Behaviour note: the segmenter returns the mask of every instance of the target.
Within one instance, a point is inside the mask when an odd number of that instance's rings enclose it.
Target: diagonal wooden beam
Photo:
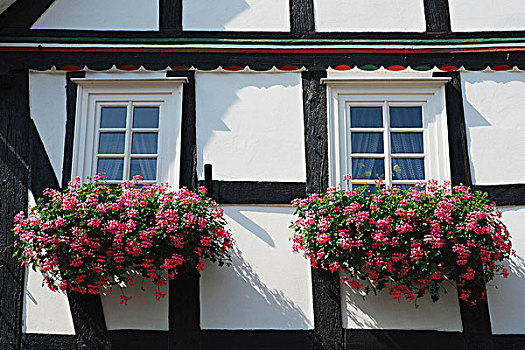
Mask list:
[[[11,28],[29,29],[37,19],[51,6],[54,0],[18,0],[10,6],[7,10],[0,15],[0,29]]]

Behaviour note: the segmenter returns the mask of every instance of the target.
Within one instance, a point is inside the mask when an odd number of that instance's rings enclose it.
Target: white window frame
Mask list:
[[[102,106],[128,106],[128,120],[126,126],[126,135],[130,134],[132,127],[130,123],[130,109],[134,105],[141,106],[159,106],[159,123],[158,134],[157,171],[156,183],[167,182],[174,188],[179,188],[180,170],[181,126],[182,116],[182,87],[188,80],[182,77],[167,77],[165,78],[140,79],[122,78],[75,78],[71,80],[78,85],[72,169],[72,177],[79,176],[84,182],[90,177],[96,175],[100,118],[100,110]],[[125,137],[128,143],[125,147],[126,158],[129,156],[131,137]],[[126,167],[122,176],[126,177]],[[107,181],[119,183],[119,181]]]
[[[423,129],[425,180],[434,179],[441,181],[451,181],[445,92],[444,84],[451,80],[446,77],[408,77],[404,78],[392,77],[346,77],[344,78],[325,78],[320,81],[327,86],[328,129],[329,165],[329,182],[332,187],[340,184],[347,189],[347,183],[342,178],[347,174],[351,174],[351,163],[350,159],[351,151],[350,126],[350,106],[382,106],[384,119],[388,112],[388,106],[421,106],[423,117]],[[390,130],[384,134],[384,151],[385,157],[389,157],[390,151]],[[385,162],[385,184],[391,184],[391,167],[390,162]],[[397,184],[416,182],[412,180],[398,180]],[[366,181],[356,180],[353,184],[369,183],[374,181]],[[384,123],[383,129],[388,128],[388,123]],[[406,157],[400,153],[398,157]]]

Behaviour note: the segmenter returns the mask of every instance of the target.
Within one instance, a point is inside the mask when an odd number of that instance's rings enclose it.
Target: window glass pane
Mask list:
[[[422,111],[421,107],[390,107],[390,128],[422,128]]]
[[[351,128],[380,128],[383,126],[382,107],[351,107],[350,111],[351,115]]]
[[[384,178],[384,159],[368,158],[352,158],[352,179],[371,179]]]
[[[102,132],[99,136],[99,145],[98,154],[123,154],[125,147],[125,133]]]
[[[391,153],[423,153],[423,133],[391,133]]]
[[[395,157],[392,161],[392,180],[425,180],[424,159],[418,158],[401,158],[397,159]]]
[[[101,115],[100,128],[126,128],[126,121],[127,107],[102,107],[101,111]]]
[[[123,171],[124,159],[120,158],[103,158],[98,160],[97,169],[97,173],[105,173],[108,180],[123,180]]]
[[[158,128],[159,124],[159,107],[134,107],[133,128]]]
[[[131,149],[132,154],[157,154],[157,145],[158,133],[133,133],[132,144],[132,151]]]
[[[353,132],[351,135],[351,147],[352,153],[384,153],[383,140],[383,133]]]
[[[134,175],[141,175],[143,178],[143,180],[156,180],[157,164],[157,159],[153,158],[135,158],[131,159],[130,168],[130,179],[132,179]]]

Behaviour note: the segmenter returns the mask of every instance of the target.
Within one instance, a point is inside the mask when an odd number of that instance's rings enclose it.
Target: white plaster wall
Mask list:
[[[451,27],[453,31],[467,32],[470,31],[500,31],[525,30],[525,1],[521,0],[449,0],[450,13],[451,19]]]
[[[515,72],[462,72],[461,76],[464,107],[467,131],[467,139],[473,183],[479,185],[525,183],[525,115],[523,104],[525,97],[525,73]]]
[[[361,295],[347,286],[342,285],[341,292],[343,327],[349,329],[387,329],[410,330],[433,330],[455,332],[462,332],[462,326],[457,291],[452,285],[446,287],[448,294],[442,294],[439,302],[433,303],[428,296],[418,300],[419,308],[415,307],[414,302],[401,301],[400,303],[392,298],[388,291],[383,291],[377,296],[370,294],[363,299]]]
[[[509,274],[509,278],[498,277],[487,286],[488,303],[493,334],[525,334],[525,298],[523,298],[523,291],[525,288],[525,207],[510,207],[500,208],[503,213],[502,221],[507,225],[512,238],[513,247],[516,251],[516,256],[512,257],[507,263]]]
[[[425,32],[426,26],[424,11],[423,0],[318,0],[314,0],[316,30],[320,32],[379,32],[383,31],[388,32],[396,31],[403,32]]]
[[[288,207],[236,206],[224,206],[226,219],[236,241],[237,248],[234,253],[232,266],[226,267],[207,266],[200,280],[201,320],[201,328],[206,329],[312,329],[314,324],[311,277],[309,263],[301,255],[292,253],[290,238],[293,232],[287,227],[292,219],[293,209]]]
[[[69,306],[68,300],[65,294],[50,291],[46,286],[42,286],[43,278],[41,273],[26,268],[25,288],[23,306],[23,320],[22,333],[53,334],[61,334],[70,335],[75,333],[73,321]]]
[[[158,0],[88,0],[55,0],[54,2],[40,18],[33,24],[32,29],[67,29],[90,30],[135,30],[139,31],[148,30],[159,30],[159,9]]]
[[[57,334],[70,335],[75,334],[74,326],[67,296],[63,293],[52,292],[46,286],[42,286],[43,280],[42,274],[31,269],[26,269],[24,285],[23,316],[22,332],[27,333],[50,334]],[[35,206],[36,202],[32,192],[28,190],[28,207],[31,208]]]
[[[203,166],[207,163],[213,164],[213,178],[219,180],[272,181],[305,181],[306,177],[302,94],[301,77],[300,73],[203,73],[197,72],[196,77],[198,172],[199,178],[203,178]]]
[[[30,72],[29,77],[29,83],[30,113],[45,148],[58,181],[60,182],[62,178],[62,170],[65,138],[66,116],[66,72],[60,72],[48,73],[44,72]]]
[[[169,331],[169,325],[168,317],[169,301],[168,284],[157,288],[151,280],[138,276],[134,276],[133,280],[134,286],[129,286],[123,289],[124,295],[133,297],[126,304],[121,304],[121,290],[118,286],[113,288],[111,292],[107,291],[100,295],[106,324],[108,330],[120,330],[125,329],[146,330]],[[155,298],[154,293],[155,289],[168,294],[158,302]]]
[[[289,0],[222,0],[218,1],[202,0],[183,0],[183,30],[190,30],[215,31],[290,31],[289,14]]]

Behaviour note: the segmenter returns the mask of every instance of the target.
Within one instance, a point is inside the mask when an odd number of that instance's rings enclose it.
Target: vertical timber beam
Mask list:
[[[169,280],[169,349],[200,349],[200,296],[199,275],[196,271],[193,275],[179,275],[173,280]],[[167,77],[187,77],[189,82],[183,85],[183,102],[181,132],[181,150],[180,185],[192,190],[197,190],[197,145],[196,122],[195,75],[194,71],[168,71]]]
[[[448,0],[424,0],[424,4],[426,24],[426,29],[427,33],[451,33],[451,26],[449,6]]]
[[[303,95],[307,176],[307,193],[323,191],[328,187],[328,144],[326,87],[321,84],[320,79],[327,76],[325,71],[308,71],[302,73]],[[335,350],[344,348],[344,331],[342,325],[341,309],[340,286],[338,276],[323,270],[312,269],[312,274],[314,309],[314,335],[315,349]]]
[[[441,72],[433,74],[435,76],[446,77],[450,77],[451,81],[445,86],[446,104],[447,112],[449,152],[451,164],[451,175],[452,185],[464,185],[471,186],[472,184],[466,129],[460,73],[458,72]]]
[[[68,183],[71,179],[72,171],[72,162],[75,126],[76,105],[77,97],[77,85],[71,81],[71,78],[85,78],[85,72],[81,72],[70,72],[66,73],[66,126],[64,147],[63,170],[63,174],[61,184],[63,188],[67,187]]]
[[[457,185],[461,184],[471,186],[472,182],[468,150],[465,115],[463,105],[463,99],[460,72],[446,72],[444,73],[435,73],[434,76],[447,76],[453,78],[445,87],[449,140],[449,148],[451,164],[452,185]],[[487,300],[479,300],[476,306],[472,306],[467,302],[460,299],[460,307],[465,345],[467,350],[494,350],[494,344],[491,332],[490,317]]]
[[[181,148],[180,179],[180,186],[193,190],[197,190],[197,149],[196,112],[195,83],[195,71],[168,71],[166,77],[187,77],[188,83],[183,84],[182,116],[181,131]]]
[[[68,298],[73,320],[75,330],[78,349],[84,350],[91,349],[103,350],[112,348],[110,342],[106,328],[104,319],[100,297],[97,295],[82,295],[74,292],[69,294]],[[66,77],[66,135],[64,153],[62,185],[63,188],[67,187],[72,175],[72,162],[76,115],[77,85],[71,81],[71,78],[81,78],[85,77],[85,72],[67,72]]]
[[[162,31],[166,31],[178,33],[182,33],[182,4],[183,0],[159,0],[159,29]]]
[[[292,33],[302,34],[311,33],[315,32],[315,22],[314,7],[313,0],[290,0],[289,4],[290,12],[290,28]]]
[[[11,230],[14,215],[23,210],[27,210],[28,202],[29,160],[29,136],[30,126],[28,70],[12,72],[9,77],[2,77],[0,83],[0,89],[2,96],[0,100],[0,282],[0,349],[11,350],[17,350],[21,348],[22,333],[22,314],[24,283],[24,271],[17,258],[12,257],[14,250],[14,236]]]

